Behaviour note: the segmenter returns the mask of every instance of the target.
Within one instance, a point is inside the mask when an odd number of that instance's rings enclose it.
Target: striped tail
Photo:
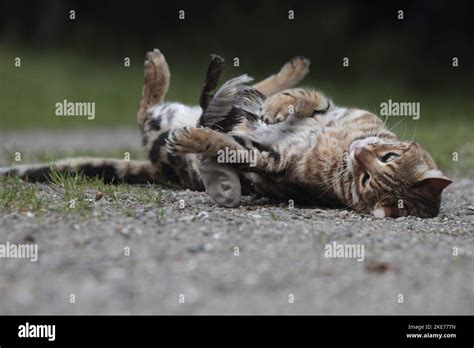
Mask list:
[[[123,182],[133,184],[158,183],[162,182],[161,174],[157,168],[147,161],[130,161],[113,159],[91,158],[75,158],[71,159],[65,159],[49,164],[44,164],[22,165],[4,168],[0,168],[0,176],[12,176],[16,175],[25,181],[36,182],[50,182],[55,172],[73,175],[82,175],[92,178],[99,178],[108,183],[118,183]]]

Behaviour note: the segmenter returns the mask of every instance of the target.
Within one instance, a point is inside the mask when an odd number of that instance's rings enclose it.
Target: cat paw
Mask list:
[[[296,112],[295,98],[293,96],[282,93],[277,94],[267,98],[262,108],[262,117],[263,121],[267,124],[272,124],[279,123],[285,121],[288,117]]]
[[[165,60],[163,54],[157,49],[153,50],[155,51],[151,51],[146,54],[145,63],[144,61],[145,71],[145,77],[150,80],[154,80],[157,75],[157,73]]]
[[[277,77],[280,83],[288,85],[289,87],[293,86],[297,84],[306,76],[309,71],[310,61],[306,58],[301,56],[297,56],[292,59],[283,66],[280,71],[277,75]]]
[[[169,77],[169,68],[167,64],[166,60],[164,56],[158,49],[154,49],[154,50],[147,53],[144,65],[145,83],[149,84],[151,88],[156,84],[164,84],[168,83]]]
[[[206,148],[204,145],[206,140],[205,138],[205,134],[201,134],[201,129],[189,127],[184,127],[172,131],[166,140],[167,146],[167,152],[175,156],[180,154],[193,153],[199,153],[203,152]]]

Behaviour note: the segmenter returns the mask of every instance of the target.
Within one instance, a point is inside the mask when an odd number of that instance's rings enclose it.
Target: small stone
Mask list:
[[[130,236],[131,228],[130,226],[125,226],[125,227],[119,230],[119,232],[125,236],[129,237]]]
[[[197,253],[203,252],[204,250],[204,245],[202,244],[198,244],[200,245],[191,246],[187,248],[187,251],[194,254]]]
[[[205,220],[209,218],[209,214],[205,211],[200,211],[202,212],[198,213],[197,218],[201,220]]]
[[[95,196],[95,201],[99,201],[104,195],[101,191],[96,191]]]
[[[381,261],[377,261],[373,260],[368,262],[367,262],[365,267],[366,271],[373,273],[384,273],[388,271],[396,271],[398,270],[389,263]]]

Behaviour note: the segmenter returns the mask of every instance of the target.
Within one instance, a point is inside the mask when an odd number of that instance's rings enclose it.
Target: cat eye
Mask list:
[[[367,172],[366,171],[363,177],[362,176],[362,180],[361,182],[364,187],[366,186],[368,181],[370,178],[370,174]]]
[[[388,153],[384,155],[380,158],[381,162],[386,163],[391,161],[397,157],[399,157],[399,155],[395,153],[391,152]]]

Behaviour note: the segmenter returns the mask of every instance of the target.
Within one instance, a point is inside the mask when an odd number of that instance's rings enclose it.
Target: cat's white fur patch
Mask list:
[[[439,170],[435,169],[431,169],[424,172],[424,177],[427,178],[441,178],[443,177],[443,173]]]
[[[383,207],[379,207],[372,211],[372,215],[373,213],[374,217],[379,218],[384,218],[385,216],[385,211]]]
[[[179,103],[169,103],[165,104],[159,104],[152,107],[148,111],[152,113],[152,118],[162,117],[162,126],[165,128],[179,128],[187,126],[195,126],[197,123],[202,112],[202,109],[198,106],[189,106]],[[167,109],[166,114],[174,116],[171,117],[171,121],[163,116],[164,109]]]

